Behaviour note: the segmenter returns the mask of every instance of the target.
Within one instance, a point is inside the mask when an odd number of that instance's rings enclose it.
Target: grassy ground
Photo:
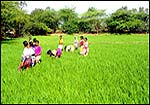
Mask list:
[[[34,67],[30,68],[28,72],[24,70],[19,75],[17,68],[20,62],[21,56],[23,50],[23,46],[22,42],[29,39],[27,38],[22,38],[7,40],[1,42],[1,103],[149,103],[149,39],[148,41],[149,35],[102,35],[98,36],[87,36],[89,40],[89,47],[90,51],[88,56],[84,57],[79,55],[79,50],[72,53],[70,52],[63,52],[61,59],[50,58],[46,53],[48,49],[54,49],[58,46],[59,36],[33,36],[38,39],[42,48],[42,63],[38,64]],[[75,37],[67,35],[63,37],[65,45],[73,43]]]

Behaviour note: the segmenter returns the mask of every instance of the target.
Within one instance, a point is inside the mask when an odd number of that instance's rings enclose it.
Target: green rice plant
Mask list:
[[[48,49],[56,49],[58,45],[59,36],[32,36],[39,40],[42,48],[42,62],[34,67],[30,68],[28,71],[24,70],[18,73],[17,68],[20,62],[23,49],[23,44],[21,43],[25,40],[28,40],[28,38],[20,38],[8,40],[1,41],[1,103],[35,103],[61,103],[88,103],[92,104],[101,103],[117,103],[121,104],[125,103],[142,104],[148,104],[149,102],[149,39],[148,41],[149,35],[140,35],[136,34],[130,35],[114,35],[107,34],[103,35],[82,35],[88,38],[89,44],[89,55],[85,57],[80,55],[79,54],[79,49],[74,52],[63,52],[61,58],[57,59],[48,56],[46,53]],[[74,38],[73,36],[63,35],[64,45],[73,44]]]

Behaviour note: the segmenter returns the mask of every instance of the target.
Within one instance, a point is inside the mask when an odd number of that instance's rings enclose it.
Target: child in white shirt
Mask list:
[[[76,50],[78,47],[78,41],[77,37],[74,37],[74,46]]]
[[[29,42],[25,41],[22,43],[24,44],[24,48],[21,61],[20,66],[19,64],[18,70],[20,72],[21,68],[24,68],[22,67],[26,68],[27,71],[30,66],[31,62],[31,50],[29,48],[28,43]]]

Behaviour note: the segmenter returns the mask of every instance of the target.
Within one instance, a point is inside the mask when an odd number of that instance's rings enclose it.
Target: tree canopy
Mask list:
[[[84,12],[86,13],[80,14],[80,15],[75,12],[75,8],[63,8],[57,11],[50,7],[46,7],[46,9],[37,8],[32,11],[31,14],[27,14],[27,12],[23,10],[23,7],[20,7],[19,1],[1,1],[1,37],[18,37],[31,34],[34,35],[45,35],[53,33],[60,32],[71,34],[76,33],[100,33],[104,32],[117,33],[148,33],[149,31],[149,8],[139,7],[139,9],[133,8],[129,10],[126,6],[120,8],[113,13],[109,15],[106,14],[106,10],[100,10],[93,7],[88,8],[88,10]],[[14,35],[12,36],[7,32],[14,31]],[[26,7],[26,2],[23,2]]]

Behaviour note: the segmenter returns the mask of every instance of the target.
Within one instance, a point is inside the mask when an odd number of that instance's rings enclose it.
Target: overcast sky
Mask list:
[[[29,13],[30,13],[36,8],[40,8],[44,9],[49,6],[50,7],[56,10],[56,11],[63,8],[67,7],[71,8],[73,7],[77,8],[74,10],[79,14],[81,14],[87,11],[89,7],[95,7],[97,9],[106,9],[106,13],[109,14],[116,11],[118,9],[122,7],[123,6],[127,6],[128,8],[129,9],[136,8],[138,9],[140,7],[149,8],[149,1],[79,1],[75,0],[77,1],[26,1],[27,5],[27,7],[22,8],[27,11]]]

